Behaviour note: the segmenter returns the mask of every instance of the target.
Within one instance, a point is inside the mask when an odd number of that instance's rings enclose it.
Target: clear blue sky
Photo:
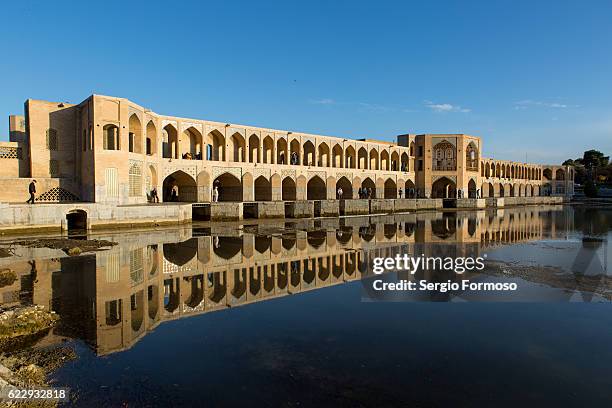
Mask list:
[[[538,162],[559,162],[593,147],[612,154],[612,1],[423,1],[399,2],[319,1],[169,2],[163,6],[150,1],[98,2],[28,1],[3,2],[0,35],[3,57],[0,66],[0,114],[5,118],[0,139],[7,139],[9,114],[23,112],[23,102],[28,98],[78,103],[92,93],[126,97],[159,113],[347,137],[392,140],[399,133],[468,133],[484,137],[484,156]]]

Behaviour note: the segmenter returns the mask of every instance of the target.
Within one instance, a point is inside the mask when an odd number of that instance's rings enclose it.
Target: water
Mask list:
[[[612,377],[612,317],[609,269],[612,209],[560,206],[519,208],[496,211],[438,213],[259,223],[242,226],[232,224],[152,231],[117,232],[94,237],[119,242],[113,249],[67,258],[58,250],[32,249],[17,253],[22,257],[0,259],[21,274],[15,292],[3,287],[3,304],[36,302],[59,312],[61,323],[42,341],[45,346],[64,342],[76,349],[78,357],[50,375],[54,386],[70,386],[76,406],[307,406],[571,406],[610,406]],[[511,294],[488,294],[465,292],[403,294],[393,302],[373,301],[367,289],[372,278],[371,261],[374,256],[420,252],[458,255],[487,255],[486,270],[457,277],[452,273],[419,272],[407,279],[439,281],[466,279],[481,282],[516,282],[519,289]],[[396,279],[406,275],[390,273],[384,279]]]

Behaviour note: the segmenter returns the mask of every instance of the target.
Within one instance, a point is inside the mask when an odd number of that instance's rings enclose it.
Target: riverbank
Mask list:
[[[503,198],[463,199],[415,199],[321,200],[233,203],[168,203],[118,206],[95,203],[46,204],[0,204],[0,235],[13,234],[29,234],[33,232],[48,233],[129,228],[145,228],[186,224],[198,221],[220,222],[253,219],[291,219],[403,213],[444,210],[448,211],[492,209],[532,205],[560,204],[568,202],[564,197],[507,197]]]

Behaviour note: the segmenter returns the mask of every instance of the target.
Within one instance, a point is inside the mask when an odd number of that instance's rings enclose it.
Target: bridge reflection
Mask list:
[[[476,252],[495,246],[551,238],[563,238],[573,227],[563,207],[526,207],[495,211],[412,214],[298,221],[288,224],[283,221],[261,224],[257,227],[239,229],[221,226],[218,230],[202,231],[188,228],[152,233],[111,234],[100,238],[119,242],[116,247],[90,255],[58,258],[41,256],[35,258],[36,281],[31,283],[31,302],[51,307],[63,319],[54,334],[82,338],[94,346],[100,355],[127,349],[162,322],[313,290],[360,279],[371,274],[370,262],[373,257],[391,255],[399,250],[403,253],[414,253],[416,243],[448,243],[444,250],[455,254],[467,247]],[[32,265],[26,261],[13,262],[11,267],[26,276],[32,273]]]

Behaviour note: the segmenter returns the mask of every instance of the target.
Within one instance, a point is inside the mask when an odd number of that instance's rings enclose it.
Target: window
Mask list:
[[[130,251],[130,274],[132,286],[136,285],[142,282],[144,277],[143,272],[144,270],[143,265],[143,261],[144,249],[140,248],[135,250]]]
[[[106,125],[103,129],[103,148],[106,150],[120,150],[119,141],[119,130],[117,126],[113,125]]]
[[[129,197],[137,197],[142,195],[142,170],[140,162],[134,162],[130,164],[129,171]]]
[[[418,156],[421,157],[423,156],[423,146],[418,146]]]
[[[146,141],[146,153],[147,155],[151,155],[152,153],[152,149],[151,138],[147,138]]]
[[[58,138],[57,131],[54,129],[48,129],[46,135],[47,149],[53,151],[58,150]]]
[[[470,142],[467,147],[466,150],[466,167],[468,171],[477,171],[478,169],[478,152],[475,145],[474,144]]]
[[[130,132],[128,135],[128,151],[130,152],[134,152],[134,140],[135,136],[134,133]]]
[[[456,170],[455,146],[449,142],[444,140],[436,144],[433,148],[433,163],[432,163],[434,171],[452,171]]]
[[[105,171],[106,196],[108,197],[115,198],[119,196],[119,189],[117,173],[117,168],[106,168]]]
[[[418,171],[423,171],[423,160],[418,160]]]

